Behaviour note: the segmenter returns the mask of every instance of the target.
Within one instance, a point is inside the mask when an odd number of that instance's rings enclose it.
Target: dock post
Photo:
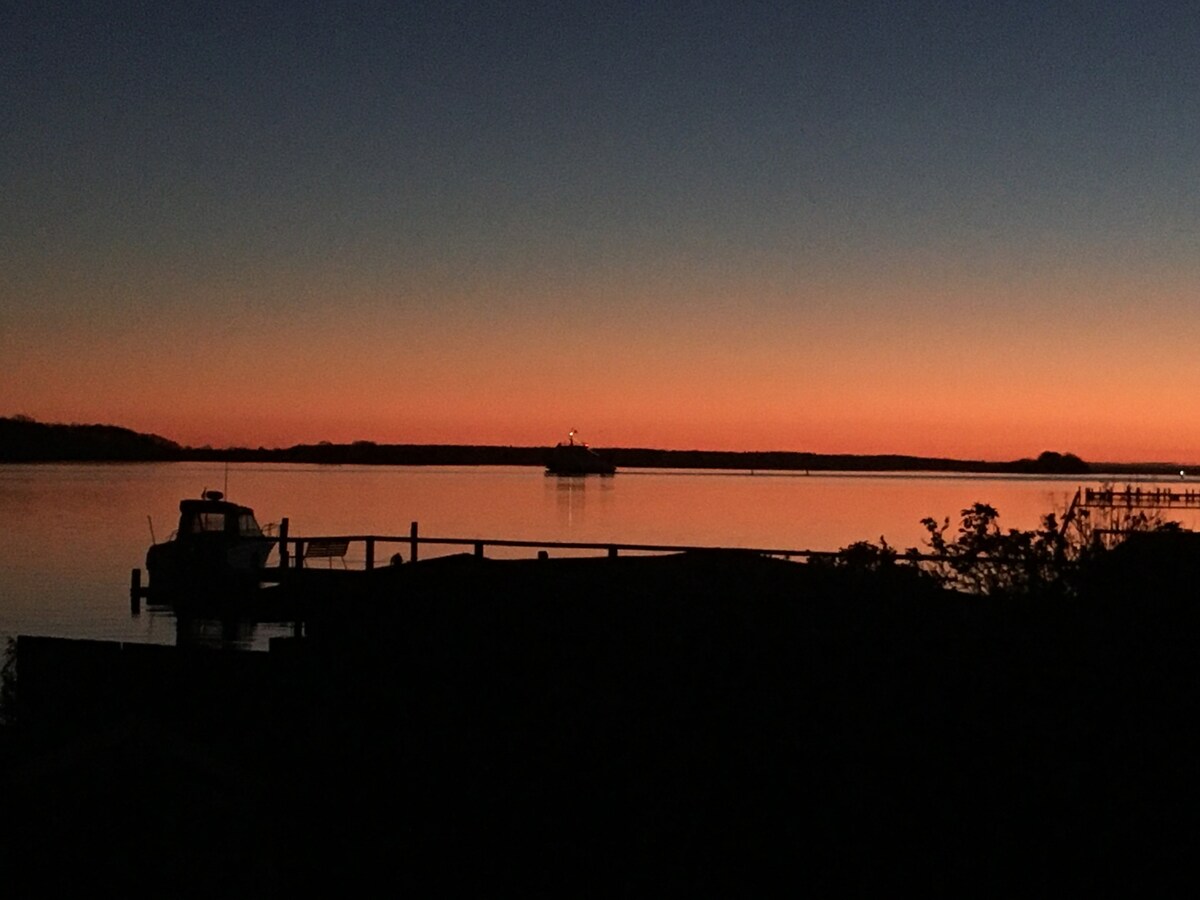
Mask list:
[[[476,541],[474,545],[474,555],[478,558],[484,558],[484,544],[480,541]]]
[[[140,615],[140,600],[142,591],[141,586],[141,570],[138,568],[134,568],[131,573],[130,600],[131,615],[136,616]]]
[[[618,547],[614,545],[610,545],[608,549],[608,558],[617,558],[618,554]]]
[[[368,571],[374,568],[374,564],[375,542],[373,537],[367,537],[365,543],[365,567]]]
[[[414,563],[418,561],[418,522],[412,521],[410,531],[410,561]]]
[[[287,547],[289,526],[289,521],[287,517],[283,517],[280,522],[279,529],[279,566],[282,570],[288,568],[288,551]]]

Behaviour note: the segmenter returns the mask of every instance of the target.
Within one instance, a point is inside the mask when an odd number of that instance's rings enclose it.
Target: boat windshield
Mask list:
[[[193,515],[189,530],[193,533],[221,532],[225,531],[225,514],[221,512],[201,512]]]
[[[238,527],[239,535],[245,537],[261,537],[263,532],[252,514],[248,513],[242,513],[238,519]]]

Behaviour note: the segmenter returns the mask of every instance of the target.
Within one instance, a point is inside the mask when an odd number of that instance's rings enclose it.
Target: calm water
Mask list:
[[[798,475],[667,471],[626,471],[613,478],[558,479],[529,468],[322,467],[310,465],[234,465],[175,463],[153,464],[0,466],[0,508],[6,540],[0,542],[0,638],[19,633],[174,644],[182,638],[261,648],[272,635],[290,633],[287,626],[236,627],[194,622],[181,638],[170,613],[144,609],[136,618],[129,613],[129,571],[143,566],[152,524],[160,541],[176,527],[179,500],[228,485],[231,499],[253,507],[263,525],[288,517],[292,535],[363,533],[406,535],[411,521],[419,521],[422,536],[437,537],[688,544],[798,549],[837,549],[858,540],[886,540],[901,549],[922,543],[921,517],[951,517],[976,500],[999,508],[1002,527],[1031,528],[1045,512],[1062,510],[1082,481],[1072,478],[828,474]],[[512,550],[506,555],[532,555],[533,551]],[[422,547],[423,557],[440,552]]]

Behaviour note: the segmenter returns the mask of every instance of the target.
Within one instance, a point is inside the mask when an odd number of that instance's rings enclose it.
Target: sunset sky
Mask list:
[[[1200,460],[1200,4],[995,2],[480,3],[56,2],[4,4],[0,29],[0,412],[51,421],[112,422],[194,444],[272,446],[331,440],[549,445],[576,427],[593,446],[884,452],[1008,459],[1054,449],[1094,460]]]

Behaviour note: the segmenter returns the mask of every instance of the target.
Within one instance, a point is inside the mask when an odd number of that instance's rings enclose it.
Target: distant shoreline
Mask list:
[[[866,472],[902,471],[929,472],[1063,474],[1088,474],[1092,469],[1081,461],[1055,465],[1032,459],[1001,462],[893,455],[818,454],[809,452],[670,450],[647,448],[593,448],[599,457],[615,465],[618,471],[634,469],[691,469],[786,472],[827,471]],[[548,448],[477,445],[390,445],[359,442],[352,444],[301,445],[279,450],[248,450],[243,448],[188,450],[188,457],[197,461],[260,462],[291,462],[350,465],[499,465],[544,467]]]
[[[15,463],[63,462],[138,462],[161,461],[278,462],[335,465],[492,465],[544,467],[549,447],[433,444],[379,444],[371,442],[301,444],[286,448],[222,448],[182,446],[165,438],[111,425],[52,425],[21,417],[0,418],[0,462]],[[619,470],[652,468],[734,470],[782,472],[938,472],[972,474],[1128,475],[1176,475],[1188,465],[1173,462],[1089,463],[1072,454],[1047,451],[1037,457],[1006,461],[969,460],[896,454],[829,454],[788,451],[731,451],[636,448],[592,448]]]

